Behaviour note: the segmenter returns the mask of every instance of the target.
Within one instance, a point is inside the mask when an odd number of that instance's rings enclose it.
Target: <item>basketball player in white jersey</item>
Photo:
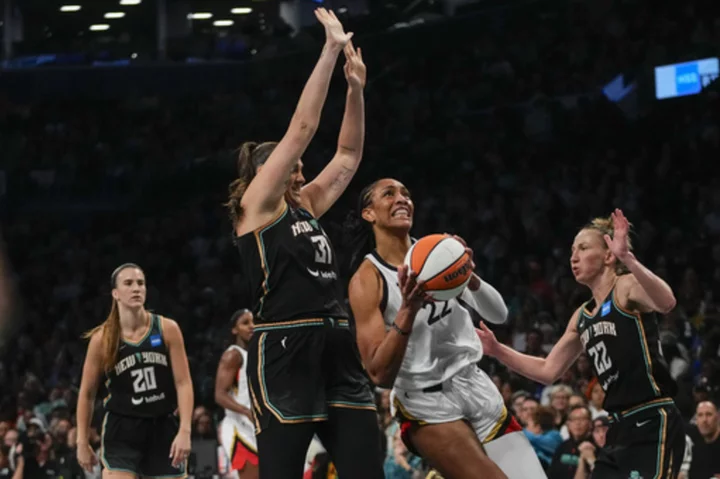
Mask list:
[[[222,444],[231,463],[231,470],[239,472],[240,479],[258,479],[258,460],[254,421],[246,374],[247,356],[247,346],[254,329],[253,313],[246,309],[241,309],[233,314],[231,320],[232,334],[235,342],[223,353],[218,366],[215,385],[215,400],[217,404],[225,408],[225,416],[221,424],[221,432]]]
[[[412,243],[409,233],[412,226],[413,204],[406,188],[394,179],[382,179],[366,187],[361,194],[357,215],[375,247],[364,258],[350,281],[349,298],[356,324],[358,345],[367,371],[376,385],[393,388],[395,413],[401,424],[402,437],[410,449],[419,454],[447,479],[483,478],[536,479],[546,477],[536,455],[518,423],[505,406],[502,397],[491,379],[477,365],[484,353],[473,324],[473,318],[498,323],[506,322],[507,309],[501,295],[490,285],[474,275],[467,288],[454,300],[433,303],[423,291],[423,286],[402,263]],[[357,251],[352,263],[359,263],[361,251]],[[361,231],[355,231],[358,238],[363,237]]]

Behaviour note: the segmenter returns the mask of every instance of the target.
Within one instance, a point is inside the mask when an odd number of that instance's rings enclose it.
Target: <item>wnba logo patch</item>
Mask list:
[[[152,347],[156,347],[161,345],[162,343],[162,339],[161,335],[154,335],[150,337],[150,342]]]

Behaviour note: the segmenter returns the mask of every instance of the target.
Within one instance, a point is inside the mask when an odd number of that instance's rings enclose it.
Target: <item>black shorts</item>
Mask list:
[[[171,415],[154,418],[144,418],[124,416],[107,411],[103,420],[101,438],[102,443],[101,458],[102,466],[111,471],[127,472],[146,477],[183,478],[187,476],[186,469],[186,464],[181,464],[179,468],[172,467],[172,460],[169,456],[172,443],[178,431],[179,424],[176,418]]]
[[[627,413],[621,417],[615,416],[612,420],[606,436],[606,446],[600,451],[592,475],[592,479],[640,478],[653,479],[677,478],[683,460],[685,449],[685,432],[684,423],[680,413],[670,400],[669,404],[659,407],[652,404],[633,408],[634,412]]]
[[[270,416],[274,416],[280,423],[287,424],[321,421],[328,419],[328,407],[370,410],[375,410],[374,397],[370,383],[364,371],[347,319],[335,320],[327,318],[320,320],[299,320],[297,325],[258,325],[248,347],[248,378],[258,434],[270,423]]]

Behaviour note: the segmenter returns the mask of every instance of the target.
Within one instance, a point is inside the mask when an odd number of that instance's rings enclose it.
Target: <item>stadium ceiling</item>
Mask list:
[[[158,0],[12,0],[16,8],[20,13],[24,40],[33,41],[54,36],[87,35],[91,32],[103,32],[107,35],[134,34],[153,36],[157,27],[158,9]],[[251,24],[257,26],[261,18],[272,9],[277,10],[276,1],[270,0],[164,0],[171,31],[178,21],[191,25],[191,31],[208,28],[238,30]]]

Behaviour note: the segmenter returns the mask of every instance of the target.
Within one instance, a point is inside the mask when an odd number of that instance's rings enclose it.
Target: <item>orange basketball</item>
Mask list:
[[[433,234],[424,237],[412,245],[405,258],[405,263],[411,271],[416,273],[419,280],[425,281],[426,291],[435,301],[446,301],[459,295],[463,290],[469,281],[473,272],[471,268],[472,259],[461,242],[447,234]]]

